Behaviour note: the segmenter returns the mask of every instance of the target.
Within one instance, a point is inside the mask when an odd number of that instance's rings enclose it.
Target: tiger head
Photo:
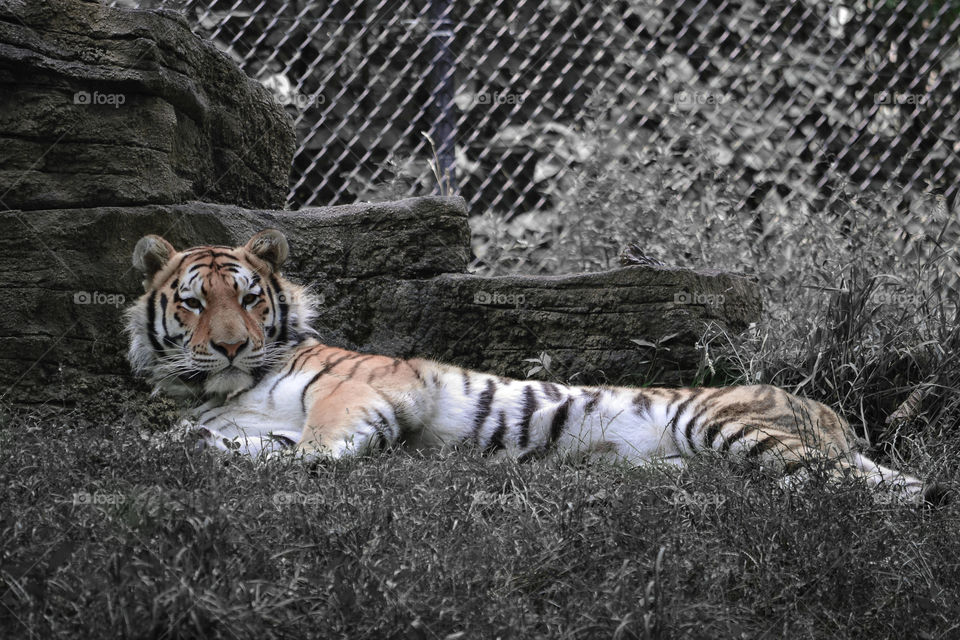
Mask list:
[[[130,339],[128,358],[135,373],[146,377],[155,388],[179,396],[225,396],[252,386],[293,347],[314,331],[308,326],[314,314],[313,301],[307,290],[284,279],[278,271],[290,253],[287,240],[280,231],[268,229],[256,234],[243,247],[201,246],[179,252],[161,236],[149,235],[138,241],[133,254],[133,266],[144,274],[144,293],[126,313],[126,329]]]

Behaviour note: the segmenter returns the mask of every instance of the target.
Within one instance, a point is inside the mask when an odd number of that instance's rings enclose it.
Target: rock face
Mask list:
[[[316,326],[327,343],[391,355],[430,357],[506,375],[522,376],[532,365],[523,359],[550,354],[552,375],[590,383],[690,382],[702,359],[695,345],[710,325],[735,333],[760,316],[760,300],[756,284],[727,274],[649,267],[632,267],[601,273],[548,277],[478,277],[464,273],[468,258],[469,234],[463,200],[457,198],[422,198],[397,202],[302,210],[298,212],[260,211],[203,203],[0,213],[0,283],[16,292],[0,310],[0,380],[9,398],[21,401],[70,400],[93,392],[102,385],[128,382],[121,312],[141,293],[140,276],[129,267],[135,241],[147,233],[160,233],[180,249],[199,244],[243,244],[254,232],[269,226],[286,232],[292,248],[285,275],[311,285],[324,301]]]
[[[464,274],[446,274],[430,280],[385,283],[364,306],[372,313],[349,326],[348,338],[361,345],[374,345],[404,354],[426,353],[440,360],[512,377],[521,377],[535,365],[525,360],[547,355],[550,363],[546,378],[588,384],[640,385],[652,383],[689,384],[711,374],[701,342],[724,331],[739,332],[760,317],[761,302],[757,286],[744,278],[716,272],[698,272],[675,268],[630,267],[604,272],[551,277],[535,276],[481,277]],[[719,340],[710,349],[713,358],[725,353]]]
[[[254,207],[283,208],[295,139],[288,117],[266,89],[247,77],[210,43],[198,39],[177,14],[120,9],[78,0],[11,0],[0,3],[0,181],[3,209],[47,209],[113,205],[161,204],[200,200]]]

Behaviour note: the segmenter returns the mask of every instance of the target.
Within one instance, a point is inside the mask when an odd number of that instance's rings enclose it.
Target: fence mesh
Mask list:
[[[762,206],[825,210],[852,194],[872,191],[908,206],[921,194],[956,199],[959,140],[956,96],[960,66],[960,2],[784,0],[619,0],[327,0],[113,0],[111,4],[182,11],[197,34],[213,41],[249,74],[271,88],[295,119],[298,138],[288,202],[291,208],[429,193],[438,185],[428,163],[435,158],[474,213],[493,211],[509,215],[552,209],[575,188],[578,168],[599,158],[698,164],[722,176],[731,207],[756,210]]]

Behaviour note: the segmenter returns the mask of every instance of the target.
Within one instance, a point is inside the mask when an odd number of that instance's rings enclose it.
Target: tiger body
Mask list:
[[[288,363],[265,376],[259,384],[222,404],[216,402],[195,413],[196,421],[210,431],[214,445],[253,454],[294,444],[336,457],[401,441],[416,449],[468,444],[486,452],[522,457],[541,452],[561,454],[592,453],[636,463],[683,458],[706,449],[743,451],[754,456],[773,443],[774,431],[782,441],[801,443],[801,424],[831,424],[830,444],[840,452],[849,451],[838,416],[826,406],[797,398],[773,386],[677,389],[605,387],[573,387],[546,382],[513,380],[420,359],[405,360],[348,351],[309,339],[291,351]]]
[[[679,464],[705,450],[757,458],[791,474],[799,472],[810,458],[827,458],[838,475],[855,474],[910,501],[922,501],[925,486],[919,479],[876,464],[851,448],[852,434],[846,422],[826,405],[765,385],[680,389],[570,386],[548,382],[514,380],[422,359],[403,359],[360,353],[321,344],[309,324],[316,310],[309,291],[284,279],[278,271],[288,252],[286,240],[274,229],[258,233],[244,247],[200,247],[179,252],[157,235],[141,239],[134,253],[134,264],[146,274],[145,293],[127,313],[131,367],[159,389],[191,401],[189,424],[212,447],[255,456],[291,449],[308,457],[341,457],[398,443],[417,448],[468,446],[499,456],[590,455],[636,464]]]

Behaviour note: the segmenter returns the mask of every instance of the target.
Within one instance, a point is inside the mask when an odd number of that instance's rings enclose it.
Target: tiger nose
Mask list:
[[[229,343],[225,342],[215,342],[211,341],[211,345],[213,349],[223,354],[231,361],[235,358],[237,354],[242,348],[248,344],[249,340],[248,338],[247,340]]]

